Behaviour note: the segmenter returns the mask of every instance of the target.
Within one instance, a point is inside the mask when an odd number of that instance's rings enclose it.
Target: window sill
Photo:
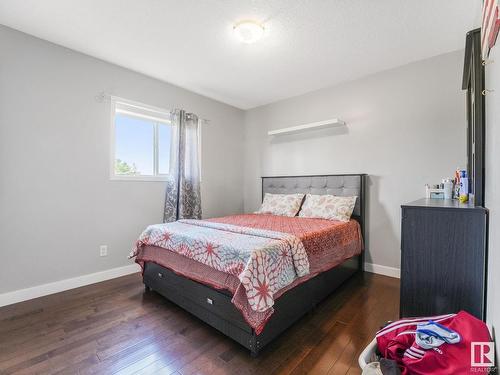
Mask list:
[[[114,175],[110,176],[110,181],[123,181],[142,182],[166,182],[168,178],[167,176],[125,176]]]

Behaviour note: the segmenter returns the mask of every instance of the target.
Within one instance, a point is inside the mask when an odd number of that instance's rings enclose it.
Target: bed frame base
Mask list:
[[[260,350],[274,339],[305,314],[311,310],[359,270],[360,256],[355,256],[330,270],[322,273],[288,291],[275,301],[274,307],[275,311],[259,336],[246,322],[241,314],[231,302],[232,297],[230,293],[213,289],[205,285],[176,274],[172,271],[157,264],[149,262],[145,264],[143,279],[146,291],[153,290],[160,294],[250,350],[252,356],[257,356]]]

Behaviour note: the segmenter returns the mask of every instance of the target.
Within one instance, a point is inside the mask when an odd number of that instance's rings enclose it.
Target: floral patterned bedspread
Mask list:
[[[141,235],[131,256],[135,257],[143,246],[155,246],[167,249],[209,266],[215,269],[238,277],[245,290],[249,305],[255,312],[264,312],[272,308],[274,304],[274,294],[297,279],[309,273],[309,262],[307,254],[301,240],[292,234],[200,220],[181,220],[176,222],[149,226]]]

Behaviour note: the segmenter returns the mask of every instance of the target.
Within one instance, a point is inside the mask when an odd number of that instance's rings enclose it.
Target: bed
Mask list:
[[[262,193],[287,194],[297,193],[328,194],[343,196],[358,196],[351,220],[345,224],[322,219],[292,218],[274,217],[270,215],[236,215],[199,222],[189,221],[178,223],[180,233],[187,231],[205,232],[209,237],[215,233],[220,237],[227,237],[227,241],[237,241],[239,235],[256,237],[276,233],[280,241],[287,241],[291,238],[299,238],[307,255],[307,272],[297,274],[293,280],[288,280],[286,285],[277,289],[272,298],[257,306],[244,292],[242,281],[226,269],[216,269],[189,258],[183,254],[167,250],[167,241],[174,241],[175,233],[164,233],[152,228],[146,236],[146,241],[138,241],[136,261],[143,268],[143,280],[147,291],[155,291],[250,350],[255,357],[260,350],[357,272],[363,271],[363,254],[361,250],[365,227],[365,196],[366,174],[347,174],[343,175],[292,176],[262,177]],[[288,254],[294,263],[296,270],[300,268],[301,260],[297,252]],[[235,269],[241,265],[229,263]],[[359,232],[359,240],[354,234]],[[284,234],[282,239],[279,234]]]

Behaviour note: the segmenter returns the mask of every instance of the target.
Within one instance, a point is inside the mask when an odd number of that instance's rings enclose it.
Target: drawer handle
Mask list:
[[[160,272],[159,271],[158,276],[159,278],[163,278],[163,274]]]
[[[213,305],[213,300],[209,298],[206,298],[206,302],[211,305]]]

